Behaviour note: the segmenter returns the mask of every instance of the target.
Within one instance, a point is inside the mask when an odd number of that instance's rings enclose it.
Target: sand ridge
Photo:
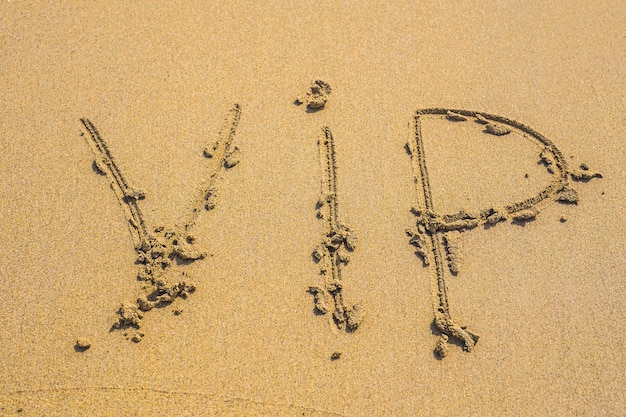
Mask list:
[[[332,90],[331,86],[323,80],[318,79],[312,82],[306,95],[296,98],[293,104],[300,105],[306,103],[307,112],[315,112],[324,109]]]

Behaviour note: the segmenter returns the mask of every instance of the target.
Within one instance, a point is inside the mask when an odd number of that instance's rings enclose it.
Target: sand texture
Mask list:
[[[167,2],[28,3],[12,0],[0,4],[0,239],[0,416],[121,416],[626,416],[626,167],[626,36],[626,10],[621,2],[368,2]]]

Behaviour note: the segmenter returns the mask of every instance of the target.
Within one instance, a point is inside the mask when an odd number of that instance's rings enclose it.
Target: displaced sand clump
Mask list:
[[[536,218],[539,213],[538,209],[533,206],[533,207],[515,212],[512,217],[515,222],[520,223],[525,223],[536,219]]]
[[[603,175],[599,172],[595,172],[591,171],[586,163],[581,163],[579,169],[575,169],[570,172],[570,176],[571,176],[573,180],[587,182],[592,179],[597,178],[603,178]]]
[[[91,341],[87,338],[86,337],[82,337],[77,340],[75,346],[76,350],[80,351],[84,351],[90,348],[91,346]]]
[[[296,105],[306,104],[308,109],[313,110],[320,110],[324,108],[328,100],[328,98],[331,92],[331,88],[329,84],[319,79],[314,81],[311,85],[309,90],[304,97],[298,97],[295,101]]]
[[[129,302],[123,302],[118,311],[118,316],[112,327],[118,329],[128,327],[141,328],[143,315],[136,304]]]
[[[437,357],[441,359],[445,357],[446,357],[449,352],[448,343],[449,338],[446,334],[442,334],[438,340],[435,347],[434,352]]]
[[[511,133],[511,129],[501,124],[493,122],[482,115],[478,113],[475,116],[475,122],[481,124],[485,125],[485,132],[497,136],[502,136]],[[450,118],[450,112],[448,112],[448,119],[455,120]]]

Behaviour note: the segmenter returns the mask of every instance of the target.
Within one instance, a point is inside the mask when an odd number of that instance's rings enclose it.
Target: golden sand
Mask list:
[[[626,324],[625,127],[625,15],[621,2],[526,4],[392,1],[353,4],[325,1],[220,4],[208,2],[133,3],[123,2],[32,4],[11,0],[0,5],[1,48],[0,189],[0,281],[0,415],[378,416],[600,416],[625,414]]]

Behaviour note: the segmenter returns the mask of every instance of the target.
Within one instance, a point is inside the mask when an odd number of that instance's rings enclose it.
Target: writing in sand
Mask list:
[[[405,232],[424,266],[428,267],[432,290],[434,325],[438,337],[434,352],[440,357],[447,356],[452,338],[470,353],[480,339],[477,333],[453,319],[446,280],[449,275],[458,275],[460,270],[459,255],[461,235],[482,225],[492,226],[509,220],[521,224],[535,219],[544,205],[551,201],[567,204],[578,204],[579,196],[570,181],[586,181],[603,176],[591,170],[584,164],[572,169],[554,143],[532,128],[511,119],[482,112],[458,109],[432,108],[417,111],[411,124],[412,133],[405,149],[411,158],[413,182],[415,186],[413,212],[416,223]],[[200,212],[216,208],[219,181],[225,171],[238,165],[241,150],[233,144],[242,110],[236,103],[229,111],[217,141],[208,144],[202,153],[206,162],[206,176],[187,209],[182,223],[168,227],[162,225],[148,226],[139,206],[146,193],[131,186],[119,168],[104,139],[90,120],[80,119],[87,135],[83,134],[94,155],[94,170],[108,179],[127,221],[137,257],[137,279],[141,284],[141,294],[136,300],[121,302],[112,329],[122,329],[130,340],[138,342],[144,337],[142,319],[146,312],[187,297],[196,290],[196,285],[184,270],[184,265],[206,258],[206,252],[198,249],[192,231]],[[550,180],[539,192],[519,201],[498,205],[489,205],[478,210],[444,214],[437,211],[432,193],[421,125],[429,118],[473,126],[485,135],[506,136],[514,140],[531,141],[537,148],[537,158],[550,175]],[[343,268],[348,264],[351,252],[355,250],[357,241],[356,232],[340,220],[335,143],[330,127],[321,128],[318,143],[322,171],[320,197],[316,207],[317,217],[323,221],[325,228],[321,243],[314,249],[313,258],[319,263],[323,284],[308,287],[318,314],[331,313],[336,326],[349,332],[355,332],[364,320],[365,311],[361,303],[346,304],[344,298]],[[318,111],[326,108],[331,86],[319,80],[314,82],[307,97],[296,100],[296,105],[307,101],[308,107]]]

